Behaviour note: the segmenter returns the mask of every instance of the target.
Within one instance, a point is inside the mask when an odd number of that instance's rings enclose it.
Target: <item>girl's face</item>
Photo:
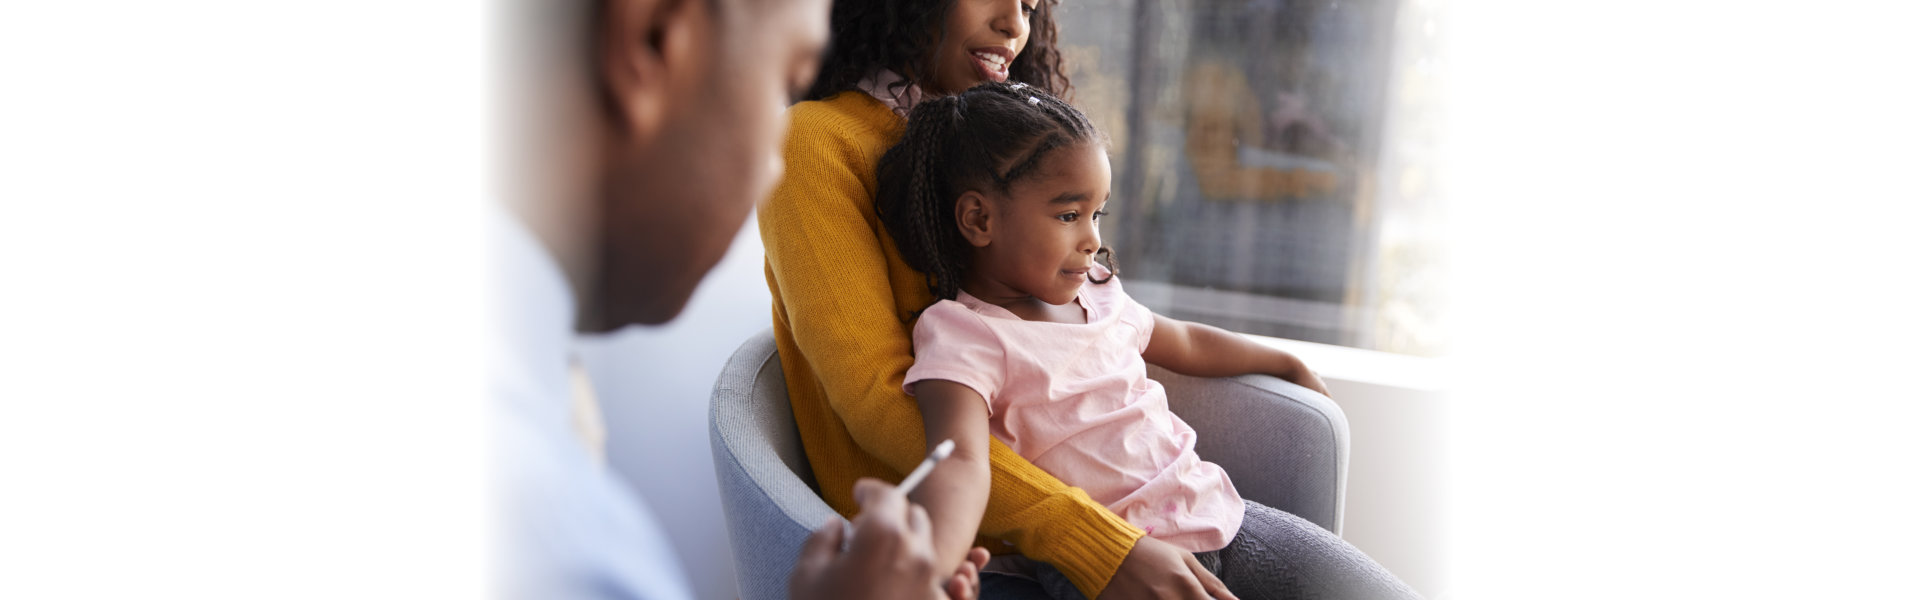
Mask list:
[[[946,17],[938,46],[930,62],[931,72],[922,78],[927,91],[934,94],[954,94],[987,81],[1003,82],[1007,80],[1009,67],[1028,42],[1030,30],[1030,17],[1041,0],[953,0],[953,4]]]
[[[1012,184],[1008,196],[981,201],[985,225],[977,233],[967,229],[981,220],[969,221],[964,202],[961,209],[962,230],[977,249],[967,276],[969,293],[996,304],[1031,297],[1055,306],[1073,302],[1094,263],[1093,255],[1102,246],[1097,225],[1110,193],[1110,163],[1104,148],[1098,143],[1083,143],[1050,151],[1034,174]]]

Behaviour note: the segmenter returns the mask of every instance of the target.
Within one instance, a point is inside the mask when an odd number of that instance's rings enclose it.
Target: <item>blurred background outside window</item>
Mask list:
[[[1134,297],[1160,313],[1248,333],[1417,355],[1436,355],[1444,344],[1441,297],[1444,261],[1439,252],[1445,223],[1436,194],[1435,130],[1440,110],[1435,0],[1075,0],[1060,7],[1060,29],[1074,87],[1073,100],[1113,138],[1114,195],[1102,230]]]

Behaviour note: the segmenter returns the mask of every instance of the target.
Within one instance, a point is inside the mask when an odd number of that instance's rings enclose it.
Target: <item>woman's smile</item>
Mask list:
[[[970,55],[973,59],[974,65],[982,79],[997,82],[1005,82],[1008,77],[1008,67],[1013,59],[1013,50],[1002,46],[989,46],[974,49],[970,51]]]
[[[1031,31],[1029,16],[1034,9],[1019,0],[956,0],[950,7],[938,47],[934,52],[925,84],[930,91],[942,94],[958,93],[984,82],[1004,83],[1010,79],[1012,64],[1027,45]]]

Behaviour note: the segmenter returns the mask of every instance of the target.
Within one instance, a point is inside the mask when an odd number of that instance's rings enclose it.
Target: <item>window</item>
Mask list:
[[[1438,231],[1444,224],[1435,199],[1433,137],[1437,101],[1431,4],[1390,0],[1192,0],[1078,0],[1062,5],[1058,22],[1075,89],[1073,100],[1113,138],[1114,196],[1103,232],[1133,296],[1160,313],[1249,333],[1420,355],[1434,355],[1440,348]]]

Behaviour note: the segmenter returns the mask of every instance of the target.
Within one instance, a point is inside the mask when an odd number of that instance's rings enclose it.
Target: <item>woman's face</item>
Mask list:
[[[1041,0],[953,0],[930,63],[931,72],[921,79],[928,93],[943,95],[956,93],[988,81],[1003,82],[1007,80],[1009,67],[1020,52],[1024,50],[1029,37],[1031,16]]]

